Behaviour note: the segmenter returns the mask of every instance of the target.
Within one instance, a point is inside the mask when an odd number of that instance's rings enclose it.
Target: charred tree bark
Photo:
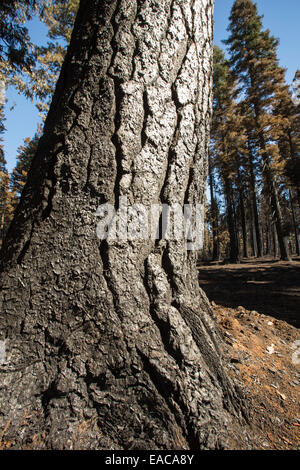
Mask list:
[[[272,249],[272,224],[270,220],[270,218],[267,214],[267,219],[265,224],[266,238],[266,247],[265,254],[268,255],[266,256],[271,255]]]
[[[6,352],[1,365],[0,413],[1,429],[9,422],[8,438],[17,449],[35,435],[36,446],[43,447],[43,438],[49,448],[136,449],[215,448],[222,447],[232,419],[240,411],[240,403],[224,371],[219,346],[221,342],[206,296],[198,287],[195,252],[187,252],[185,241],[99,241],[96,235],[96,208],[107,201],[118,208],[120,196],[126,196],[130,203],[141,203],[147,206],[154,203],[196,203],[204,200],[211,97],[212,0],[206,0],[117,0],[81,1],[69,48],[45,126],[20,204],[2,250],[1,299],[1,340]]]
[[[295,209],[293,199],[293,195],[291,189],[289,189],[289,195],[291,208],[293,224],[294,229],[295,241],[295,248],[297,256],[299,256],[300,254],[300,245],[299,240],[298,227],[296,219]]]
[[[248,199],[249,214],[250,212],[251,218],[250,232],[251,242],[252,256],[256,258],[257,256],[257,248],[256,239],[255,224],[253,206],[252,202],[252,198],[251,196],[249,201]]]
[[[241,221],[243,240],[243,256],[244,258],[248,258],[248,245],[247,226],[246,215],[245,211],[244,196],[242,192],[240,195],[240,209]]]
[[[278,256],[278,240],[277,236],[276,227],[275,223],[272,224],[273,240],[273,248],[274,258],[276,259]]]
[[[296,144],[295,146],[294,140],[292,136],[292,132],[290,131],[289,130],[288,135],[289,143],[291,159],[297,169],[297,159],[298,161],[297,155]],[[297,196],[298,206],[300,209],[300,189],[299,184],[296,184],[295,187],[296,192]]]

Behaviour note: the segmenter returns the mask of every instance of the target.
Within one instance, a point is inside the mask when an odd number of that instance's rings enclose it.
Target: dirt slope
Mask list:
[[[226,347],[224,353],[229,355],[228,374],[232,376],[242,389],[250,404],[250,420],[256,449],[300,449],[300,337],[299,330],[285,322],[241,307],[234,309],[220,306],[212,302],[214,312],[219,325],[223,331],[226,339]],[[233,448],[240,446],[237,442],[232,444]]]

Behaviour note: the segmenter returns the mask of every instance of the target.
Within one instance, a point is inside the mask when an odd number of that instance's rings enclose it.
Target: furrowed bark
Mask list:
[[[1,366],[0,413],[1,427],[15,447],[19,448],[35,436],[35,446],[52,448],[137,449],[216,448],[226,446],[224,439],[232,416],[238,414],[240,404],[233,387],[224,373],[219,346],[221,340],[204,293],[199,289],[196,268],[196,253],[187,251],[185,241],[99,241],[96,235],[96,208],[106,202],[118,208],[120,196],[127,197],[130,204],[183,203],[203,202],[206,176],[206,159],[211,106],[212,0],[198,0],[98,0],[91,2],[82,0],[70,45],[40,142],[20,204],[2,250],[1,299],[1,340],[5,342],[6,359]]]

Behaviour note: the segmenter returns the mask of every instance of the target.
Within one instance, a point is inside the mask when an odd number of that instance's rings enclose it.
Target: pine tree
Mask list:
[[[2,67],[4,63],[14,69],[20,70],[23,68],[30,69],[34,63],[34,59],[29,46],[29,37],[27,28],[23,25],[26,20],[30,19],[35,5],[36,4],[35,0],[0,0],[0,63]]]
[[[11,186],[13,190],[17,193],[18,197],[20,197],[27,180],[27,175],[36,152],[40,136],[40,131],[38,131],[32,139],[28,138],[24,139],[24,144],[18,148],[17,159],[16,165],[12,172],[11,179]]]
[[[10,190],[10,178],[8,172],[6,168],[6,163],[3,151],[0,146],[0,246],[6,234],[6,233],[12,219],[16,201],[16,197],[15,192]]]
[[[282,152],[285,156],[285,173],[288,180],[293,189],[297,194],[298,206],[300,210],[300,97],[300,71],[297,71],[292,86],[292,97],[288,92],[283,96],[279,102],[279,111],[286,117],[286,126],[285,131],[280,134],[279,145],[281,146]]]
[[[79,4],[79,0],[39,0],[35,5],[35,17],[45,24],[48,30],[48,37],[49,39],[46,46],[39,46],[35,44],[30,44],[30,49],[34,58],[34,65],[30,68],[22,67],[20,71],[15,71],[9,78],[9,83],[15,86],[19,92],[23,94],[28,98],[37,100],[36,105],[40,112],[45,114],[49,108],[49,106],[70,39],[72,30]]]
[[[239,262],[239,244],[237,230],[237,209],[235,189],[234,187],[236,175],[236,155],[237,149],[243,138],[238,122],[241,120],[237,115],[237,106],[234,100],[236,93],[236,83],[232,75],[223,51],[219,47],[214,47],[214,71],[213,82],[214,86],[213,119],[212,130],[211,134],[214,157],[224,189],[227,217],[228,228],[230,236],[230,261],[233,263]]]
[[[300,196],[300,110],[287,87],[282,89],[277,98],[277,105],[274,111],[274,115],[282,117],[278,131],[278,144],[280,151],[280,157],[277,167],[279,171],[279,175],[284,186],[288,189],[287,193],[291,210],[291,216],[295,238],[296,254],[300,254],[299,238],[298,229],[299,224]]]
[[[250,0],[236,0],[231,11],[229,30],[231,36],[224,42],[229,46],[230,62],[236,75],[239,79],[244,88],[245,99],[253,112],[253,119],[251,125],[255,130],[257,143],[263,164],[263,176],[270,195],[272,211],[274,215],[281,255],[281,259],[289,259],[288,248],[283,233],[282,219],[274,167],[274,163],[278,157],[278,146],[273,144],[277,134],[278,118],[274,118],[271,110],[273,105],[277,89],[284,85],[284,71],[278,66],[277,51],[278,40],[272,37],[269,31],[262,30],[262,18],[258,14],[256,5]]]

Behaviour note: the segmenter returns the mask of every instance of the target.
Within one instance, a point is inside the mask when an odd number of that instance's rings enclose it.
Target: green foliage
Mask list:
[[[222,100],[226,98],[227,92],[227,82],[229,78],[230,72],[229,64],[225,57],[225,54],[223,50],[217,46],[214,46],[213,65],[213,87],[214,105],[215,109],[220,104]]]
[[[29,74],[35,63],[34,55],[31,47],[27,28],[23,24],[30,19],[36,3],[34,0],[0,0],[0,95],[0,133],[4,131],[4,114],[3,110],[4,106],[3,90],[13,77],[21,73],[25,69]]]
[[[15,75],[13,83],[19,91],[29,98],[38,100],[36,105],[40,112],[44,114],[48,111],[50,103],[60,71],[71,36],[72,30],[79,4],[79,0],[39,0],[38,16],[48,29],[48,34],[49,40],[46,46],[33,45],[33,52],[35,59],[35,67],[30,70],[23,70],[22,74]]]
[[[30,69],[34,63],[33,55],[31,54],[28,46],[29,42],[28,30],[24,25],[25,21],[31,18],[32,12],[36,2],[33,0],[0,0],[0,62],[9,64],[9,66],[15,70]]]
[[[7,0],[2,2],[6,6],[0,16],[0,82],[15,86],[19,93],[24,94],[26,98],[37,101],[36,105],[40,112],[45,114],[48,110],[49,106],[68,45],[80,0],[20,0],[11,2]],[[31,43],[27,28],[23,24],[34,16],[38,18],[47,26],[49,40],[46,46],[42,47]]]
[[[263,160],[264,174],[269,185],[271,184],[271,171],[281,172],[284,164],[278,145],[280,137],[286,131],[288,118],[285,113],[281,113],[282,106],[280,104],[283,100],[287,100],[288,88],[284,79],[284,71],[278,64],[277,52],[278,40],[271,36],[269,30],[263,31],[261,18],[258,14],[256,5],[250,0],[236,0],[232,8],[229,27],[230,37],[224,42],[229,46],[230,62],[234,73],[238,79],[247,110],[248,122],[247,126],[254,131],[256,143],[256,152],[260,154]]]

